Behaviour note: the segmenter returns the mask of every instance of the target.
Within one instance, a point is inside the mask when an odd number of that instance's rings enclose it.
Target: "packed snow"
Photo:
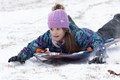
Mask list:
[[[120,44],[113,45],[109,48],[107,49],[107,53],[109,57],[108,59],[107,57],[107,63],[103,64],[89,64],[79,63],[73,64],[73,63],[57,66],[50,65],[37,61],[34,57],[28,60],[27,60],[25,64],[15,63],[8,63],[8,59],[13,56],[17,55],[23,47],[27,46],[28,43],[35,39],[40,35],[44,33],[48,29],[47,22],[47,18],[52,6],[57,2],[61,3],[65,6],[66,10],[67,13],[72,17],[75,22],[80,28],[85,27],[93,30],[96,31],[106,23],[110,20],[112,19],[115,14],[120,13],[120,0],[13,0],[0,0],[0,55],[1,53],[0,60],[0,80],[89,80],[119,80],[120,76],[115,75],[108,72],[108,70],[112,70],[116,72],[116,73],[120,73]]]

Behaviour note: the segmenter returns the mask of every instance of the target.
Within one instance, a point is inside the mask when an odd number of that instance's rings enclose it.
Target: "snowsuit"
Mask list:
[[[66,54],[68,53],[64,45],[64,44],[59,47],[61,48],[56,47],[52,42],[51,37],[49,29],[47,32],[40,36],[36,39],[32,41],[32,42],[27,45],[27,47],[24,47],[17,56],[23,58],[25,60],[29,59],[29,58],[33,57],[33,55],[36,51],[37,48],[46,49],[44,48],[49,48],[49,51],[52,52],[63,52],[61,53]],[[81,50],[86,50],[86,48],[91,47],[94,49],[92,50],[96,50],[96,48],[97,48],[104,44],[104,42],[100,36],[96,33],[91,30],[85,28],[81,28],[83,29],[77,27],[77,26],[70,23],[69,27],[71,31],[71,32],[75,37],[76,43],[83,49]],[[75,58],[73,59],[78,58],[79,58],[79,56],[80,54],[73,55],[71,54],[75,54],[73,53],[72,52],[69,56],[71,57],[69,58]],[[80,53],[78,52],[74,52],[76,53]],[[89,52],[88,54],[90,54]]]

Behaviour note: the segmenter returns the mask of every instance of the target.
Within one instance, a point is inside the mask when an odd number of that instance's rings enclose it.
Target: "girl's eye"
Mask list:
[[[60,28],[57,28],[57,30],[60,30]]]
[[[51,31],[54,29],[50,28]]]
[[[55,28],[57,29],[50,28],[50,31],[56,30],[60,30],[62,28]]]

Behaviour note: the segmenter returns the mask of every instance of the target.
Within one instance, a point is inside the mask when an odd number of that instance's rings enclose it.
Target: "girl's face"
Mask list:
[[[65,31],[61,28],[50,28],[50,31],[52,39],[57,42],[60,41],[62,41],[65,35]]]

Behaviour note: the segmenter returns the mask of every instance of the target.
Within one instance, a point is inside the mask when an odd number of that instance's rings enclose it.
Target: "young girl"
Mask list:
[[[42,52],[46,52],[46,48],[50,49],[49,50],[47,58],[49,61],[49,59],[56,60],[64,60],[62,61],[71,60],[79,60],[88,57],[91,53],[92,51],[99,50],[99,52],[104,50],[104,42],[102,38],[96,33],[91,30],[84,28],[78,28],[74,23],[69,21],[68,15],[66,14],[65,10],[60,8],[61,9],[56,9],[51,12],[48,17],[48,24],[49,30],[39,37],[28,44],[27,47],[25,47],[21,50],[17,56],[14,56],[9,59],[8,62],[15,62],[17,61],[21,63],[26,63],[24,62],[34,56],[34,53],[36,53],[40,52],[42,55]],[[102,61],[97,61],[97,63],[102,63]],[[105,53],[103,52],[99,54],[101,54]],[[82,55],[81,53],[82,51]]]

